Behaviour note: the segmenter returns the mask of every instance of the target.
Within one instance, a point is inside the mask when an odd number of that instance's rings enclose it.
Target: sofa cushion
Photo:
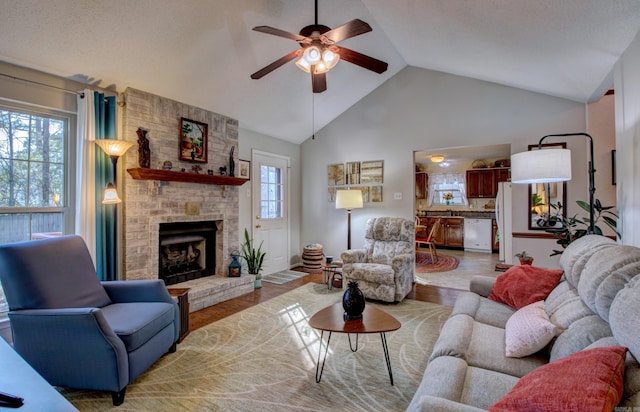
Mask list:
[[[563,331],[554,342],[550,354],[550,361],[560,359],[582,350],[598,340],[612,335],[611,329],[607,323],[598,316],[594,314],[580,319],[572,323],[569,328]]]
[[[489,297],[489,299],[509,305],[516,309],[519,309],[527,305],[546,298],[553,289],[558,284],[563,273],[561,269],[549,269],[527,265],[521,266],[514,266],[498,277]]]
[[[579,295],[577,289],[572,286],[567,280],[563,280],[549,295],[545,301],[545,310],[552,323],[565,330],[575,321],[582,318],[593,315],[593,312],[584,304]]]
[[[605,320],[608,320],[610,306],[615,296],[626,283],[640,272],[640,248],[619,245],[612,248],[601,249],[595,252],[586,263],[577,288],[581,298],[587,306]]]
[[[544,309],[544,301],[538,301],[520,309],[511,316],[507,322],[505,330],[505,352],[507,357],[522,357],[530,355],[544,348],[555,336],[557,331],[557,327],[551,323]]]
[[[138,302],[134,303],[119,303],[106,306],[102,309],[103,314],[108,323],[114,331],[122,340],[128,352],[131,352],[141,346],[154,336],[174,320],[174,308],[173,304],[162,302]],[[136,314],[134,317],[130,314]]]
[[[499,327],[504,328],[508,320],[516,310],[508,305],[484,298],[472,292],[462,292],[456,300],[451,316],[459,314],[465,314],[471,317],[477,322]]]
[[[598,235],[586,235],[570,243],[560,256],[559,262],[565,273],[566,279],[570,282],[572,286],[577,288],[585,264],[596,251],[605,248],[616,246],[616,242],[606,237]]]
[[[609,320],[612,332],[618,342],[622,345],[626,346],[636,359],[640,359],[640,276],[636,276],[617,294],[611,306]]]
[[[591,349],[578,352],[566,358],[547,364],[524,376],[513,388],[508,394],[489,408],[491,412],[508,411],[558,411],[563,410],[588,411],[612,411],[619,403],[623,393],[623,379],[626,348],[621,346]]]

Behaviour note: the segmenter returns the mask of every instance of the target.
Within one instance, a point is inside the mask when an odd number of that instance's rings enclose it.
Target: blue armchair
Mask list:
[[[167,352],[174,352],[179,335],[179,308],[169,294],[162,280],[147,280],[99,282],[88,250],[82,238],[72,235],[3,245],[0,245],[0,279],[7,299],[15,350],[28,362],[52,385],[65,387],[111,391],[114,405],[122,405],[127,385]]]

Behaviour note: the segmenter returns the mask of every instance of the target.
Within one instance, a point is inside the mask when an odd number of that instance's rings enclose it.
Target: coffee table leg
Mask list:
[[[332,333],[330,331],[329,333],[324,356],[322,362],[322,366],[320,369],[320,362],[323,343],[323,337],[324,331],[321,331],[321,335],[319,345],[319,352],[317,361],[316,372],[316,383],[320,383],[325,364],[327,354]]]
[[[359,334],[356,334],[355,350],[354,348],[353,348],[350,336],[350,334],[346,334],[348,335],[349,345],[352,352],[357,352],[358,348],[358,340]]]
[[[385,333],[380,333],[381,337],[382,344],[386,362],[390,380],[391,385],[393,385],[393,378],[390,359],[387,342]]]

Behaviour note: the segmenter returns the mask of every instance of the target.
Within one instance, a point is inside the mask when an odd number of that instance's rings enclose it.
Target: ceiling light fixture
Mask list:
[[[339,62],[340,58],[337,50],[331,50],[332,46],[325,46],[321,44],[319,45],[312,45],[307,47],[300,58],[295,62],[296,66],[306,73],[310,73],[312,65],[315,66],[315,73],[318,74],[325,73],[332,69]],[[319,32],[313,32],[312,36],[317,33],[318,39],[320,35]]]
[[[445,156],[443,155],[431,155],[431,161],[434,163],[440,163],[444,161],[445,160]]]

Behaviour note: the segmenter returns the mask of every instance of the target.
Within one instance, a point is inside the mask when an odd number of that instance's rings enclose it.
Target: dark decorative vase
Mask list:
[[[362,319],[362,314],[365,308],[365,298],[362,291],[358,287],[358,283],[355,281],[350,281],[342,299],[343,307],[345,311],[344,318],[346,320]]]

